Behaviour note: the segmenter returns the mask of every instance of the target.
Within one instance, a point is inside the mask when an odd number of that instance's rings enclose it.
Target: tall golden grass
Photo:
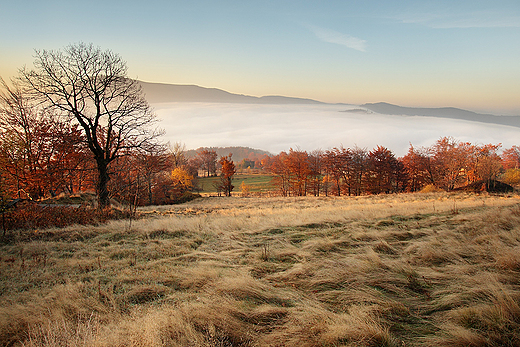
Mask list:
[[[140,212],[145,217],[131,222],[120,220],[97,226],[76,225],[58,229],[16,231],[0,248],[0,345],[11,346],[401,346],[520,346],[520,196],[423,193],[349,198],[206,198],[181,205],[143,208]]]

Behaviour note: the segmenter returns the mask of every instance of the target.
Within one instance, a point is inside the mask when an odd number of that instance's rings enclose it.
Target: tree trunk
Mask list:
[[[97,184],[98,204],[98,209],[102,210],[110,207],[110,201],[109,192],[107,187],[109,179],[108,164],[105,160],[101,159],[102,160],[97,160],[98,180]]]
[[[149,205],[152,205],[153,203],[152,183],[152,174],[150,173],[148,177],[147,183],[148,193],[148,199]]]

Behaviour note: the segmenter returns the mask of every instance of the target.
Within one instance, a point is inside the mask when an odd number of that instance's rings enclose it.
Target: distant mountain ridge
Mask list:
[[[465,110],[452,107],[434,108],[422,108],[404,107],[382,102],[378,103],[369,103],[360,105],[374,112],[382,114],[395,115],[422,116],[457,119],[487,123],[520,127],[520,116],[499,116],[488,114],[481,114]]]
[[[322,102],[310,99],[281,96],[266,96],[258,97],[240,94],[235,94],[216,88],[207,88],[194,85],[165,84],[161,83],[152,83],[140,81],[139,82],[149,103],[184,102],[203,102],[226,103],[263,104],[326,104]]]
[[[149,103],[188,102],[223,103],[278,105],[332,105],[326,103],[311,99],[281,96],[266,96],[258,97],[240,94],[235,94],[219,89],[202,87],[195,85],[166,84],[162,83],[154,83],[138,81],[142,87],[146,97]],[[434,108],[423,108],[405,107],[382,102],[377,103],[367,103],[359,106],[372,112],[391,115],[423,116],[432,117],[456,119],[486,123],[520,127],[520,116],[499,116],[488,114],[482,114],[452,107]],[[349,112],[363,113],[364,109],[355,109],[346,111]]]

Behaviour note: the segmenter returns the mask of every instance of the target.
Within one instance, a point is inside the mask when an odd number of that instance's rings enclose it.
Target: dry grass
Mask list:
[[[344,198],[210,198],[174,206],[146,208],[141,211],[145,218],[131,222],[121,220],[98,226],[72,226],[61,229],[14,231],[0,250],[0,345],[13,346],[364,346],[520,346],[520,198],[516,196],[422,193],[418,194]]]

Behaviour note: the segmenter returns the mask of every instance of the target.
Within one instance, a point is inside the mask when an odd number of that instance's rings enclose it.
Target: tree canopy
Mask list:
[[[109,193],[107,186],[110,176],[109,166],[112,161],[132,150],[147,149],[155,145],[155,141],[160,134],[153,126],[156,121],[156,117],[151,110],[137,81],[127,77],[127,66],[121,57],[109,50],[104,51],[90,44],[80,43],[68,46],[62,50],[36,50],[34,69],[29,70],[25,68],[20,71],[20,80],[24,83],[28,93],[41,101],[58,116],[72,120],[77,123],[83,133],[86,144],[93,155],[97,166],[97,189],[99,208],[110,206]]]

